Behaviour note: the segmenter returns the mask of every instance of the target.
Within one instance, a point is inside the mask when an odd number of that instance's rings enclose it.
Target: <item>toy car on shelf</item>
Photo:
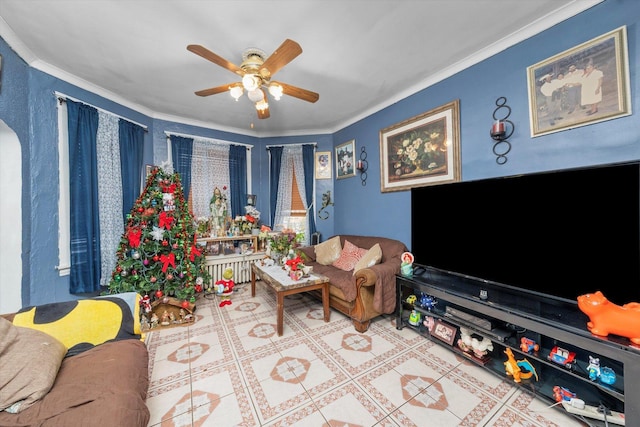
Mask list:
[[[535,352],[539,351],[539,346],[535,341],[531,339],[526,337],[522,337],[520,347],[521,351],[528,353]]]
[[[558,346],[554,346],[548,357],[549,360],[553,362],[564,366],[570,370],[575,362],[575,358],[576,354],[577,353],[569,351]]]
[[[568,389],[567,388],[558,386],[554,386],[553,389],[554,398],[556,402],[569,401],[574,398],[576,398],[576,394],[572,392]]]

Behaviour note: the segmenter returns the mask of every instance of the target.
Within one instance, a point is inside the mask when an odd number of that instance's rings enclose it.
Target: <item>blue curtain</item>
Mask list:
[[[119,136],[120,158],[122,185],[123,217],[125,225],[127,222],[127,215],[132,209],[137,198],[140,194],[140,183],[142,178],[143,162],[143,154],[144,128],[136,124],[120,119],[119,122]]]
[[[272,229],[274,226],[276,209],[277,203],[279,180],[282,159],[283,147],[271,147],[267,149],[270,151],[270,215]]]
[[[183,190],[185,200],[189,199],[190,186],[191,180],[191,166],[193,147],[193,139],[174,135],[170,135],[171,145],[171,149],[174,171],[179,174]]]
[[[314,200],[314,195],[313,191],[314,187],[314,161],[315,147],[310,144],[304,144],[302,148],[303,152],[303,165],[305,180],[306,203],[308,208],[307,215],[309,222],[309,227],[308,234],[309,238],[316,231],[315,217],[314,212],[315,210],[312,205]]]
[[[246,148],[238,145],[231,145],[229,153],[229,167],[231,198],[232,218],[246,214],[244,208],[246,204],[247,178],[247,163]]]
[[[97,292],[100,288],[101,264],[98,195],[97,160],[96,147],[99,117],[97,109],[87,105],[67,100],[69,144],[70,218],[71,267],[70,272],[70,294]]]

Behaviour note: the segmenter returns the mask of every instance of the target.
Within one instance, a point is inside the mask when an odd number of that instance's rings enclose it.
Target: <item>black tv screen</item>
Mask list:
[[[640,301],[640,162],[626,163],[422,187],[411,189],[412,236],[411,249],[417,263],[576,301],[577,296],[599,290],[610,300],[618,304]]]

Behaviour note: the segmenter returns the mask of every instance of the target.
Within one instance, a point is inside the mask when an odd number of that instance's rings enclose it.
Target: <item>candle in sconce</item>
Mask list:
[[[492,128],[492,133],[497,134],[506,132],[505,131],[505,124],[504,122],[500,120],[496,120]]]
[[[357,167],[358,170],[362,170],[363,168],[363,162],[362,160],[358,160]]]

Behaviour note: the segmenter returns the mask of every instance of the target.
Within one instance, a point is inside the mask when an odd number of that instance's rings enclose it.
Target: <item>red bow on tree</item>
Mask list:
[[[173,267],[175,268],[175,257],[174,253],[170,253],[169,255],[164,255],[164,254],[160,256],[160,261],[163,263],[162,272],[166,272],[167,268],[168,268],[169,264]]]
[[[132,247],[136,248],[140,246],[140,242],[142,233],[141,229],[132,228],[129,230],[128,237],[129,245]]]
[[[164,193],[174,193],[174,192],[176,188],[176,183],[173,183],[169,185],[162,183],[160,185]]]
[[[192,245],[190,251],[189,260],[193,262],[196,256],[200,256],[202,254],[201,251],[200,252],[194,244],[193,247]]]
[[[168,230],[170,229],[174,218],[165,212],[164,211],[160,213],[159,218],[159,226],[160,228],[164,227]]]

